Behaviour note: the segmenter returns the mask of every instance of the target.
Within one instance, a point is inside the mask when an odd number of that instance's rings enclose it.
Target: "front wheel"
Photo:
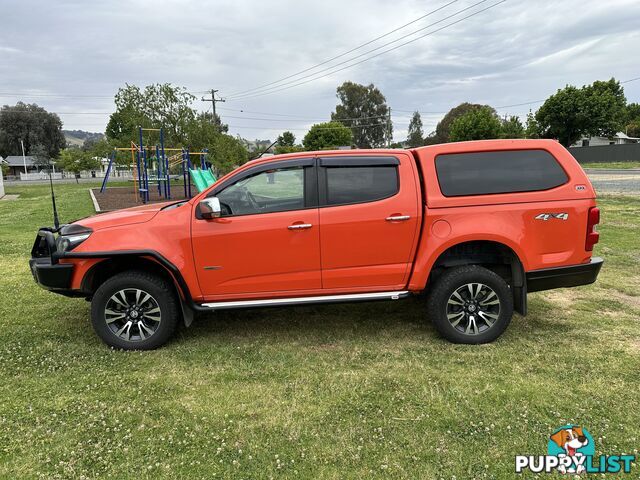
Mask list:
[[[429,295],[428,304],[428,314],[439,333],[445,338],[454,343],[471,344],[489,343],[499,337],[510,323],[513,313],[513,300],[511,292],[505,280],[492,271],[480,266],[473,265],[450,269],[441,275]]]
[[[97,289],[93,297],[91,307],[91,318],[93,327],[98,336],[109,346],[126,350],[148,350],[157,348],[167,342],[176,329],[179,317],[179,308],[173,286],[163,279],[140,271],[127,271],[111,277]]]

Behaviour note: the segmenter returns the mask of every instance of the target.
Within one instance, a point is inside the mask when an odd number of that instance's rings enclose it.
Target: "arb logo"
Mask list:
[[[586,428],[576,425],[567,425],[557,429],[550,435],[547,446],[547,455],[518,455],[515,459],[515,470],[517,474],[528,470],[534,473],[550,473],[555,471],[565,474],[598,473],[629,473],[635,460],[635,455],[609,455],[595,456],[595,442]]]

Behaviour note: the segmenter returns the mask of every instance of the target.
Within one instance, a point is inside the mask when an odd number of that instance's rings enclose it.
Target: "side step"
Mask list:
[[[408,297],[410,295],[409,291],[392,291],[390,292],[380,292],[356,294],[333,295],[306,297],[292,297],[261,300],[231,301],[208,303],[198,305],[205,309],[215,310],[244,308],[278,306],[331,303],[381,300],[396,300]]]

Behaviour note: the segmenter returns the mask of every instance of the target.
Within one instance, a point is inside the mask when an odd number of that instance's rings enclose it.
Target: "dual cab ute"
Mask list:
[[[195,311],[353,301],[396,300],[426,292],[425,313],[443,337],[457,343],[486,343],[495,339],[507,328],[514,310],[526,315],[528,292],[593,283],[603,262],[592,255],[599,215],[592,186],[580,166],[564,147],[552,140],[497,140],[445,144],[406,150],[395,149],[303,152],[254,160],[238,168],[189,201],[147,205],[90,217],[55,229],[40,228],[33,249],[30,264],[35,280],[46,289],[68,296],[81,296],[91,300],[91,320],[96,333],[110,346],[125,349],[153,349],[170,339],[180,321],[190,324]]]

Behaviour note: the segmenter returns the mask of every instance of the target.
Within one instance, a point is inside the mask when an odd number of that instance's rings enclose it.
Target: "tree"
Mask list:
[[[94,170],[100,168],[100,161],[91,155],[91,153],[76,147],[70,147],[61,151],[56,163],[60,169],[74,173],[76,176],[76,182],[78,182],[78,174],[83,171]]]
[[[607,81],[598,81],[579,89],[573,86],[567,86],[548,98],[536,113],[536,119],[539,124],[542,136],[548,138],[556,138],[563,145],[567,147],[574,143],[584,135],[609,137],[616,134],[623,126],[626,113],[626,100],[623,89],[619,83],[613,78]]]
[[[625,131],[626,134],[632,137],[640,137],[640,104],[636,103],[631,103],[626,106]]]
[[[139,125],[145,128],[157,128],[164,127],[166,144],[178,145],[187,145],[191,143],[190,136],[197,134],[191,128],[201,129],[203,123],[208,122],[218,133],[227,131],[229,126],[221,124],[220,117],[213,117],[213,113],[199,113],[191,106],[196,97],[187,92],[184,87],[179,87],[168,84],[155,84],[147,86],[143,89],[137,86],[127,84],[118,90],[115,97],[116,110],[110,117],[106,130],[107,138],[125,144],[132,140],[137,141],[137,134]],[[156,142],[157,135],[149,134]]]
[[[35,144],[30,149],[30,154],[33,158],[33,164],[40,170],[48,169],[51,168],[51,158],[46,148],[41,144]]]
[[[523,125],[518,116],[505,117],[501,121],[501,131],[500,138],[513,139],[524,138],[525,134],[525,130]]]
[[[525,128],[525,138],[532,139],[537,139],[541,137],[540,131],[540,127],[533,112],[532,113],[531,109],[527,115],[527,118]]]
[[[450,141],[464,141],[473,140],[492,139],[499,138],[501,130],[501,122],[494,109],[488,106],[483,106],[480,108],[472,109],[465,114],[455,119],[450,126]]]
[[[293,133],[289,131],[285,131],[284,133],[277,138],[277,145],[284,147],[293,147],[295,144],[296,137]]]
[[[420,114],[418,111],[415,111],[410,122],[408,129],[408,136],[406,142],[408,146],[413,148],[418,147],[424,145],[424,137],[423,126]]]
[[[339,122],[333,121],[313,125],[309,131],[305,136],[303,140],[304,147],[308,150],[319,150],[335,148],[342,146],[351,145],[353,139],[351,130]]]
[[[350,128],[353,136],[353,141],[358,148],[372,148],[384,146],[392,137],[392,128],[389,117],[389,109],[386,103],[386,99],[379,89],[372,84],[367,86],[348,81],[337,88],[337,96],[342,104],[336,106],[336,112],[331,114],[331,120],[340,122]]]
[[[451,125],[455,119],[475,109],[478,109],[484,107],[482,105],[465,102],[451,109],[441,120],[436,127],[435,134],[428,144],[444,143],[452,141],[450,138],[450,131]]]
[[[240,140],[228,134],[218,134],[213,143],[209,148],[209,157],[213,160],[213,164],[218,172],[222,174],[226,174],[235,168],[247,162],[248,158],[248,151]]]
[[[4,105],[0,110],[0,156],[22,155],[22,147],[20,141],[24,142],[25,154],[33,155],[32,149],[37,145],[41,146],[49,157],[56,157],[61,149],[65,147],[66,143],[62,130],[62,122],[56,114],[49,112],[35,104],[27,104],[19,102],[14,106]]]
[[[631,137],[639,138],[640,136],[640,118],[639,120],[629,123],[626,127],[626,134],[630,136]]]

